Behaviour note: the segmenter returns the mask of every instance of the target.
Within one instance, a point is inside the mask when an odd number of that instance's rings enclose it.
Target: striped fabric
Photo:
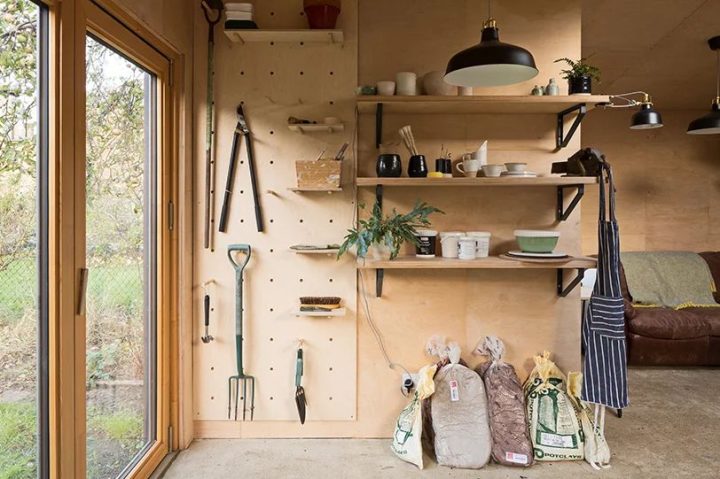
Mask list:
[[[615,196],[611,166],[603,161],[600,177],[600,213],[598,233],[599,244],[597,278],[591,299],[587,303],[582,331],[582,336],[585,353],[583,368],[583,378],[582,399],[587,402],[599,404],[618,409],[625,408],[628,404],[627,369],[624,306],[620,285],[619,233],[615,213]],[[609,210],[609,222],[606,217],[605,184],[605,177],[608,182]]]

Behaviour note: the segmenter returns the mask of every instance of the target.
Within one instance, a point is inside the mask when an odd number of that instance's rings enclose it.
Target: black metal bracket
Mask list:
[[[384,190],[383,185],[378,184],[377,186],[376,184],[376,201],[380,208],[381,209],[382,209],[383,203],[383,198]]]
[[[375,124],[376,132],[375,130],[376,136],[376,149],[379,149],[382,143],[383,114],[384,107],[383,103],[377,103],[376,108],[376,126]]]
[[[580,103],[560,112],[557,114],[556,137],[556,151],[561,149],[567,147],[577,129],[580,125],[587,112],[587,108],[585,103]],[[577,110],[577,115],[566,135],[565,136],[564,129],[565,117]]]
[[[380,298],[382,295],[383,284],[384,276],[384,269],[380,268],[376,270],[376,297]]]
[[[562,185],[557,187],[557,197],[556,220],[559,221],[566,221],[574,210],[578,205],[584,194],[584,185],[580,184],[578,185]],[[567,208],[564,207],[564,188],[575,188],[577,189],[576,193]]]
[[[579,285],[583,278],[585,270],[584,268],[577,268],[577,275],[566,287],[563,282],[564,276],[564,269],[557,269],[557,294],[561,297],[565,297],[573,290]]]

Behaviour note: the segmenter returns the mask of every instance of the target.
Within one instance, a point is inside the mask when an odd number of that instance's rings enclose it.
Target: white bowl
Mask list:
[[[508,172],[513,173],[521,173],[526,171],[527,167],[527,163],[521,162],[507,162],[509,163],[505,163],[506,169],[507,167]]]

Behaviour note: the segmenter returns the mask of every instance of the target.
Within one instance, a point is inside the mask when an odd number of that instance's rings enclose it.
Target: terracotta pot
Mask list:
[[[337,19],[341,10],[341,4],[340,0],[304,0],[304,10],[310,29],[334,29],[336,25]]]

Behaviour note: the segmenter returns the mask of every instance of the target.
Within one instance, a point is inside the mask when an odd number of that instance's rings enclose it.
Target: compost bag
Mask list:
[[[611,455],[610,450],[604,435],[604,425],[605,407],[601,405],[595,405],[594,412],[581,398],[583,380],[582,373],[578,372],[569,372],[568,377],[567,392],[579,418],[583,433],[584,441],[584,458],[593,468],[597,470],[609,468],[609,464]]]
[[[449,349],[450,363],[441,368],[435,376],[435,392],[431,398],[431,411],[435,454],[438,464],[456,468],[479,469],[486,465],[490,459],[491,449],[491,442],[487,411],[487,400],[483,383],[479,375],[470,369],[460,364],[460,347],[456,344],[450,344]]]
[[[395,427],[391,449],[396,455],[405,461],[415,464],[421,469],[423,468],[422,431],[422,400],[433,395],[434,387],[433,377],[438,367],[434,364],[422,368],[417,375],[417,384],[411,400],[399,415]]]
[[[583,460],[583,438],[581,426],[572,404],[565,391],[565,377],[555,364],[549,359],[550,353],[546,351],[541,355],[534,357],[535,365],[524,386],[527,414],[530,425],[530,435],[536,459],[542,461]]]
[[[492,439],[492,456],[497,463],[510,466],[530,466],[533,462],[533,448],[528,431],[522,386],[513,366],[503,361],[502,356],[505,350],[503,342],[498,337],[490,336],[480,342],[474,353],[490,357],[490,361],[486,361],[478,365],[475,370],[483,378],[487,396],[489,422]]]

